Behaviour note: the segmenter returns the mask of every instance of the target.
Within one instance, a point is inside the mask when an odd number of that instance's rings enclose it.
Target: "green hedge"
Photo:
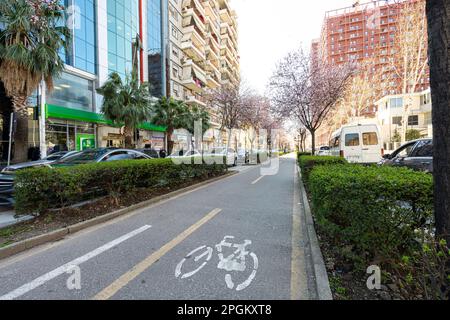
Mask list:
[[[319,227],[329,236],[333,243],[337,246],[350,248],[356,262],[366,263],[377,257],[382,257],[387,260],[392,259],[398,254],[404,254],[418,244],[415,240],[417,236],[416,231],[424,227],[425,222],[431,219],[433,212],[433,183],[431,175],[403,168],[381,167],[368,167],[346,164],[348,165],[316,166],[309,176],[309,189],[313,208]],[[313,160],[302,158],[304,164]]]
[[[312,156],[312,154],[307,152],[297,152],[297,158],[299,161],[300,157],[305,156]]]
[[[345,159],[340,157],[324,156],[300,156],[298,162],[299,160],[299,165],[301,169],[303,180],[307,186],[309,182],[309,176],[314,167],[319,166],[325,166],[339,164],[346,164],[348,163]]]
[[[132,160],[90,164],[71,167],[50,169],[46,168],[39,168],[21,171],[17,172],[15,180],[15,190],[16,210],[18,214],[44,211],[51,208],[63,207],[105,195],[110,195],[116,197],[139,188],[173,187],[186,182],[217,176],[223,174],[227,171],[226,165],[212,164],[193,165],[189,164],[176,165],[169,159],[159,159],[157,160]]]

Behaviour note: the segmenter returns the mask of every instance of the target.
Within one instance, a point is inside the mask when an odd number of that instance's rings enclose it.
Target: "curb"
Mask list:
[[[25,251],[44,244],[64,239],[67,235],[76,233],[88,228],[114,219],[125,215],[132,212],[181,195],[185,193],[190,192],[216,182],[233,176],[240,172],[233,171],[221,176],[198,183],[179,190],[174,191],[134,205],[82,222],[45,234],[41,235],[15,243],[0,249],[0,260],[4,259]]]
[[[319,243],[316,233],[313,219],[309,202],[304,185],[301,174],[301,169],[297,166],[299,178],[301,199],[304,205],[304,212],[306,220],[306,228],[307,228],[310,245],[310,249],[312,253],[312,260],[315,278],[315,282],[317,291],[317,295],[319,300],[333,300],[332,292],[330,287],[328,275]]]

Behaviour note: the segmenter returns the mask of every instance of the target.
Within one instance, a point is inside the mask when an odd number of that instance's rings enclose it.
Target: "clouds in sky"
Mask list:
[[[309,49],[312,39],[319,37],[323,20],[326,11],[345,7],[353,4],[356,0],[232,0],[231,5],[238,15],[239,42],[241,71],[243,78],[252,87],[263,95],[268,81],[278,61],[288,52],[301,46]]]

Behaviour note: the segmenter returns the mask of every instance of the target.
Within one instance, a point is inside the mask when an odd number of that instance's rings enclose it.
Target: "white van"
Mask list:
[[[330,143],[331,151],[331,155],[344,157],[348,161],[351,163],[358,163],[367,164],[378,163],[383,156],[384,152],[380,135],[380,130],[376,124],[362,124],[360,125],[353,125],[341,127],[341,128],[333,134]]]

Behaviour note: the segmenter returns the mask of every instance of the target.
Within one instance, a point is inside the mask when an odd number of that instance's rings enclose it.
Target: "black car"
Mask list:
[[[431,173],[433,172],[433,143],[432,139],[421,139],[408,142],[395,151],[391,154],[385,155],[379,165],[399,167],[407,167],[416,170],[423,171]]]
[[[94,149],[82,151],[52,163],[45,163],[44,165],[51,167],[68,167],[83,164],[92,163],[109,162],[121,160],[130,160],[151,159],[151,157],[143,153],[136,150],[109,148],[101,148],[97,149]],[[14,179],[14,171],[11,171],[0,173],[0,206],[12,206],[14,203],[13,193]],[[15,170],[15,171],[29,168],[29,166],[24,166]]]

